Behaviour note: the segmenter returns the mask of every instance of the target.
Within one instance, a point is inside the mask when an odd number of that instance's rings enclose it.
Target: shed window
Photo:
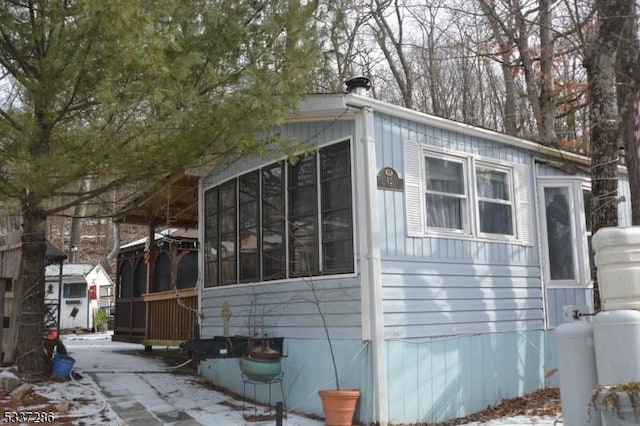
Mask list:
[[[205,192],[205,256],[206,286],[340,273],[354,272],[353,227],[350,142],[346,141],[304,155],[289,163],[279,162],[235,178]]]
[[[87,297],[87,287],[86,283],[82,283],[78,282],[79,283],[68,283],[64,284],[63,289],[63,298],[83,298]]]

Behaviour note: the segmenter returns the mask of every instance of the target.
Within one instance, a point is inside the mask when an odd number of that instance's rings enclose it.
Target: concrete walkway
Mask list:
[[[90,375],[95,383],[100,387],[107,402],[120,418],[130,424],[143,426],[162,425],[195,426],[203,424],[194,419],[180,408],[171,403],[154,385],[149,376],[173,374],[173,370],[160,360],[135,354],[142,351],[142,345],[113,342],[109,339],[97,340],[79,340],[64,340],[67,348],[76,362],[73,369]]]
[[[265,407],[244,402],[230,395],[216,391],[196,373],[195,366],[176,350],[155,349],[150,353],[144,352],[143,345],[113,342],[110,335],[68,335],[62,337],[70,356],[76,360],[72,371],[87,375],[98,388],[99,395],[93,395],[118,416],[120,420],[105,421],[96,424],[108,424],[116,426],[161,425],[193,426],[202,425],[273,425],[274,421],[247,422],[243,414],[252,415],[257,408],[259,414],[274,414]],[[323,422],[289,412],[283,424],[289,426],[322,426]],[[63,384],[73,385],[72,380]]]

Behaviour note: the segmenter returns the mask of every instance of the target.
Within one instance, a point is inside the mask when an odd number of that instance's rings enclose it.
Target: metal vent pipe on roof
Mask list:
[[[371,88],[370,81],[367,77],[359,76],[361,77],[354,77],[346,81],[345,84],[347,88],[347,93],[352,93],[363,96],[367,96],[367,91]]]

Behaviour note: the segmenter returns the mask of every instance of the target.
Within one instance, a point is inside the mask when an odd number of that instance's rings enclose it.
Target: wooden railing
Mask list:
[[[145,345],[177,344],[195,338],[197,322],[198,303],[197,288],[145,294],[143,298],[147,306],[148,314],[147,331]]]

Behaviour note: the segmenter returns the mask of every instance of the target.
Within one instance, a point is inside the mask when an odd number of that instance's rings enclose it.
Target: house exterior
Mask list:
[[[45,317],[45,328],[58,329],[56,316],[59,308],[59,330],[66,330],[80,329],[89,330],[94,329],[94,315],[99,308],[108,316],[114,308],[114,288],[112,280],[101,265],[71,263],[58,265],[47,265],[45,272],[45,306],[54,307],[47,311],[53,314]],[[63,294],[59,297],[60,288]]]
[[[283,383],[287,406],[302,412],[323,414],[316,390],[335,387],[323,318],[331,336],[342,387],[362,390],[356,419],[364,423],[418,423],[442,421],[476,412],[501,401],[558,383],[552,331],[577,305],[583,313],[593,308],[588,211],[590,192],[588,159],[514,137],[435,117],[368,98],[362,88],[356,86],[348,94],[312,95],[287,122],[267,134],[298,142],[305,148],[294,160],[278,152],[245,159],[201,178],[199,199],[201,337],[265,334],[284,338]],[[211,358],[200,362],[199,373],[215,383],[241,393],[244,386],[236,358]],[[621,226],[631,222],[627,178],[621,173],[620,193],[611,199],[619,204]],[[266,399],[267,386],[258,388],[258,397]]]

